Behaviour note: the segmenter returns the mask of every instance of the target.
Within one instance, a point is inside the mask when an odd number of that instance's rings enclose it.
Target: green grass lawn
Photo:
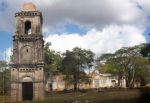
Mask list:
[[[95,90],[91,90],[84,92],[73,92],[67,93],[59,92],[55,92],[47,94],[47,96],[46,96],[44,101],[30,101],[20,102],[23,103],[72,103],[76,100],[78,100],[81,102],[79,103],[84,103],[85,100],[88,100],[89,102],[90,103],[137,103],[138,99],[140,96],[140,90],[138,89],[119,89],[117,90],[109,90],[99,91],[99,92]],[[2,101],[3,97],[0,97],[0,101],[1,101],[0,103],[4,103]],[[6,96],[7,100],[9,100],[8,97],[7,98]]]

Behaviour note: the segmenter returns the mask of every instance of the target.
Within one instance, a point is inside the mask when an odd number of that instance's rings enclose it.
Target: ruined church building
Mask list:
[[[11,67],[11,101],[16,102],[26,100],[43,100],[44,98],[44,75],[43,68],[44,64],[43,57],[43,48],[44,44],[42,32],[42,25],[43,21],[42,17],[42,13],[38,11],[35,5],[31,3],[25,3],[23,6],[21,11],[16,13],[15,12],[16,27],[16,31],[13,36],[13,51]]]

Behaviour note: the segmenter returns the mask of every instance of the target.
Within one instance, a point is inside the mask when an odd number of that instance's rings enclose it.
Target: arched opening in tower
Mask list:
[[[30,100],[30,102],[33,98],[33,83],[31,82],[23,82],[22,85],[22,96],[23,100]]]
[[[25,24],[25,34],[29,35],[30,33],[31,35],[32,30],[31,26],[31,22],[30,21],[26,21]]]

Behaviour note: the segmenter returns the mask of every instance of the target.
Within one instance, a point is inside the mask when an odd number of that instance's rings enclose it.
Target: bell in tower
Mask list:
[[[11,67],[11,100],[15,102],[19,101],[28,100],[43,100],[44,98],[44,74],[43,69],[44,65],[43,58],[43,47],[44,43],[42,33],[42,25],[43,21],[42,17],[42,13],[38,11],[36,6],[34,4],[30,3],[25,3],[23,6],[21,11],[16,13],[15,12],[16,24],[16,31],[14,35],[13,36],[13,51]]]

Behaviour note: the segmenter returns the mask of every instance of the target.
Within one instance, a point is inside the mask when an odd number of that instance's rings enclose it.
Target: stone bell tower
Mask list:
[[[23,6],[21,11],[16,13],[15,12],[16,24],[16,31],[14,35],[13,36],[13,51],[11,67],[11,100],[14,101],[33,100],[43,100],[44,98],[44,75],[43,68],[44,64],[43,59],[43,47],[44,43],[42,33],[42,25],[43,21],[42,17],[42,13],[38,11],[35,5],[31,3],[25,3]]]

